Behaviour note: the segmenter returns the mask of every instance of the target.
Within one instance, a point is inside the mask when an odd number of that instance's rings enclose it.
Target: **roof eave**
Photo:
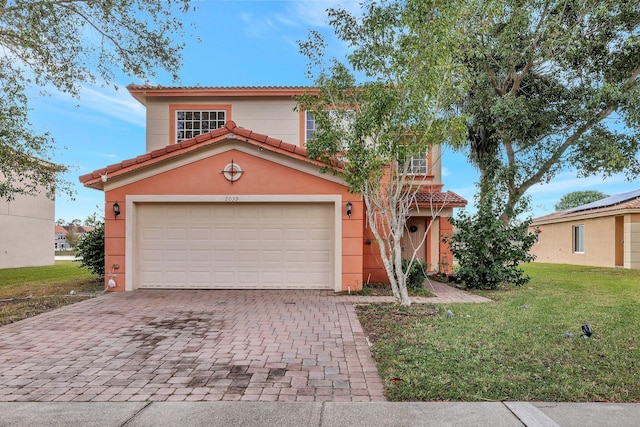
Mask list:
[[[319,92],[317,88],[300,86],[270,86],[254,87],[250,86],[244,87],[174,87],[150,86],[130,84],[126,88],[132,96],[145,106],[148,97],[287,97],[291,97],[308,93],[317,95]]]
[[[535,226],[553,224],[574,221],[597,218],[611,216],[615,216],[640,213],[640,208],[625,208],[618,210],[610,210],[594,212],[595,211],[583,211],[583,213],[570,216],[565,216],[547,219],[541,219],[537,218],[532,221],[531,226]]]

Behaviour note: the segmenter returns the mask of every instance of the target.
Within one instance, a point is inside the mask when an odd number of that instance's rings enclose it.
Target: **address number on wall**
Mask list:
[[[240,197],[238,196],[225,196],[224,202],[238,202],[240,199]]]

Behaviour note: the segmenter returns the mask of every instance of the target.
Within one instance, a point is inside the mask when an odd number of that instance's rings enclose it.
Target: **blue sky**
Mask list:
[[[55,160],[74,167],[65,177],[75,185],[75,201],[64,195],[58,196],[56,202],[56,219],[84,219],[103,208],[103,192],[84,188],[79,184],[78,176],[145,153],[145,108],[131,97],[124,87],[130,83],[143,84],[221,86],[292,86],[313,84],[306,79],[306,59],[298,51],[296,40],[305,40],[310,29],[318,30],[327,36],[330,56],[340,56],[345,47],[332,36],[326,21],[326,8],[340,4],[351,9],[358,9],[358,1],[308,0],[204,0],[194,2],[197,11],[183,15],[188,34],[185,40],[186,48],[177,59],[182,64],[180,81],[172,82],[170,76],[162,75],[148,82],[136,80],[120,74],[114,83],[120,87],[117,91],[113,86],[85,87],[79,100],[54,92],[47,96],[35,96],[31,102],[31,121],[37,131],[51,133],[62,150]],[[630,183],[621,175],[605,179],[598,177],[577,179],[574,172],[561,172],[551,183],[531,188],[533,217],[553,212],[553,205],[567,192],[582,190],[598,190],[612,195],[640,188],[640,179]],[[446,149],[443,158],[444,187],[463,196],[472,204],[478,174],[466,161],[464,155]]]

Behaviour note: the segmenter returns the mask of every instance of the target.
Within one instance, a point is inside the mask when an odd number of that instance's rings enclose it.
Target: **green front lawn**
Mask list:
[[[53,309],[89,298],[102,292],[104,287],[102,280],[98,280],[85,268],[79,268],[79,263],[72,261],[56,261],[55,265],[50,266],[0,269],[0,326],[42,313]]]
[[[413,306],[406,310],[393,305],[362,307],[358,309],[360,320],[374,344],[374,356],[389,399],[393,401],[440,400],[471,401],[500,400],[535,401],[605,401],[640,402],[640,271],[544,264],[535,263],[524,267],[533,280],[522,288],[482,293],[496,301],[488,304],[455,304],[436,306]],[[580,338],[581,326],[584,322],[590,324],[595,334],[589,339]],[[565,332],[573,334],[573,338],[562,337]],[[451,310],[455,316],[447,317],[446,310]]]

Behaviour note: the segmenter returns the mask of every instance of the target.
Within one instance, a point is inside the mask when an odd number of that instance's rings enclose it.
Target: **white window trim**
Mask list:
[[[581,254],[585,254],[585,228],[583,223],[578,225],[572,225],[572,245],[573,253]]]
[[[425,153],[420,153],[416,156],[412,156],[409,162],[408,173],[410,175],[420,175],[420,176],[429,174],[429,170],[428,151],[424,152]]]
[[[305,138],[304,140],[305,146],[313,134],[317,129],[315,118],[311,112],[305,110]],[[355,119],[355,110],[344,110],[345,113],[352,115],[353,118],[344,120],[342,124],[345,128],[350,124],[349,120],[352,124]],[[326,110],[330,114],[335,112],[338,110]],[[342,148],[346,150],[348,147],[343,144]],[[314,125],[310,126],[311,122]]]
[[[224,127],[227,119],[227,111],[222,109],[177,109],[174,116],[175,124],[175,133],[174,137],[177,144],[185,140],[191,139],[203,133],[206,133],[219,128]],[[194,129],[180,129],[179,123],[181,120],[187,123],[187,119],[178,119],[180,113],[215,113],[217,118],[213,120],[208,119],[207,122],[216,122],[215,127],[209,126],[206,131],[202,131],[202,119],[197,120],[193,119],[189,121],[191,123],[200,122],[200,128],[196,130]],[[192,136],[180,138],[178,134],[182,131],[187,132],[192,132]],[[219,113],[223,114],[222,120],[217,117]]]

